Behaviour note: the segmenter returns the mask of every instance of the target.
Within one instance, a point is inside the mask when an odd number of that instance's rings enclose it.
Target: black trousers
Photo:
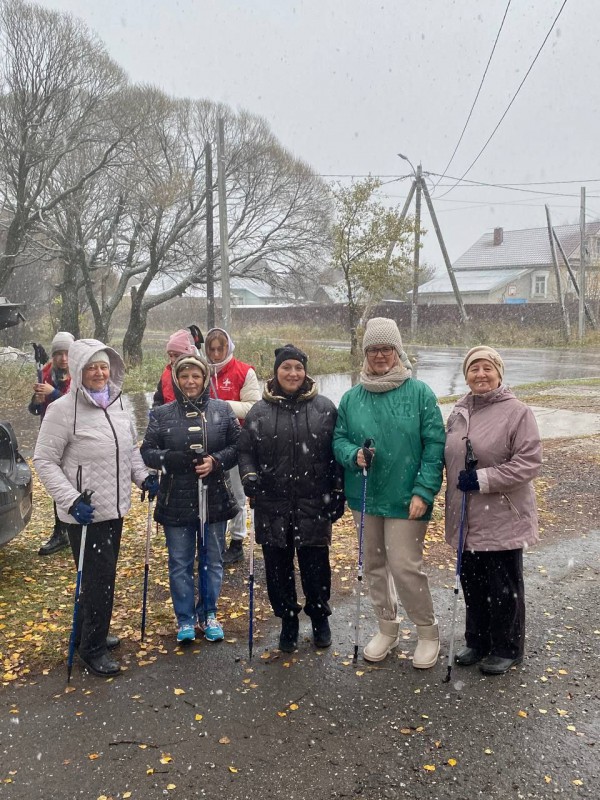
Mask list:
[[[282,618],[292,615],[296,616],[303,609],[297,600],[294,564],[294,556],[296,552],[305,601],[304,612],[315,621],[331,615],[331,609],[329,603],[331,587],[331,570],[329,560],[329,548],[325,546],[302,546],[295,549],[291,536],[286,547],[262,545],[265,567],[267,591],[275,616]]]
[[[78,622],[75,634],[75,641],[83,659],[96,658],[107,652],[106,643],[112,614],[117,562],[120,546],[123,518],[88,524],[87,529],[79,603]],[[82,526],[70,524],[66,526],[76,567],[78,564],[82,533]]]
[[[67,524],[61,521],[58,516],[56,503],[53,503],[54,517],[54,522],[53,535],[57,536],[67,532]]]
[[[482,653],[512,659],[523,655],[525,635],[525,610],[522,549],[503,551],[463,552],[460,577],[466,604],[466,624],[465,637],[467,645]]]

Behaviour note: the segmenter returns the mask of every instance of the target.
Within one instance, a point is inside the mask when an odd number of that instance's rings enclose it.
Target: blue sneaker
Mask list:
[[[195,631],[194,626],[190,625],[183,625],[179,627],[177,635],[177,642],[190,642],[195,641]]]
[[[224,639],[224,635],[223,628],[214,615],[210,615],[203,626],[203,629],[205,637],[208,641],[220,641]]]

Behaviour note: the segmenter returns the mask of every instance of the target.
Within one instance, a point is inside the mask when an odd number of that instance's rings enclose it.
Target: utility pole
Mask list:
[[[563,334],[566,342],[568,342],[570,337],[570,321],[564,298],[562,283],[562,278],[557,258],[549,205],[545,205],[546,216],[552,261],[554,267],[558,300],[561,311]]]
[[[206,201],[206,268],[207,312],[207,329],[215,328],[214,280],[214,252],[213,229],[213,185],[212,162],[212,149],[209,141],[205,145]]]
[[[408,156],[398,152],[398,156],[410,165],[415,177],[401,214],[401,220],[406,216],[412,197],[416,189],[415,234],[415,245],[411,318],[411,337],[415,337],[418,326],[418,293],[419,263],[421,207],[421,191],[423,192],[434,227],[459,310],[461,324],[465,325],[468,321],[468,317],[448,254],[443,237],[427,185],[422,173],[422,167],[420,163],[416,171]],[[389,261],[394,244],[386,255]]]
[[[422,188],[438,240],[440,248],[447,270],[459,310],[462,325],[468,323],[468,317],[466,311],[449,257],[431,198],[425,181],[422,177]]]
[[[578,298],[580,298],[580,289],[576,278],[570,263],[555,229],[553,227],[553,235],[554,239],[570,277],[572,283]],[[585,316],[593,329],[597,330],[597,323],[592,309],[585,299],[584,300]]]
[[[413,284],[411,314],[411,340],[414,342],[416,338],[418,329],[418,291],[419,285],[420,251],[421,212],[422,172],[422,167],[420,163],[417,167],[415,179],[416,187],[415,218],[414,248],[413,271]]]
[[[229,268],[228,239],[225,170],[224,118],[218,117],[217,157],[218,165],[218,189],[221,268],[222,319],[222,324],[225,330],[229,331],[231,327]]]
[[[583,339],[585,334],[585,306],[586,286],[585,263],[585,220],[586,192],[585,187],[581,187],[580,216],[580,252],[579,275],[579,319],[578,332],[580,343]]]

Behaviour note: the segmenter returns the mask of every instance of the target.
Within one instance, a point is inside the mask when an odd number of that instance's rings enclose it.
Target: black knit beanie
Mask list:
[[[276,374],[279,367],[285,360],[295,360],[301,362],[305,370],[307,365],[308,357],[303,351],[291,344],[287,344],[282,347],[275,350],[274,374]]]

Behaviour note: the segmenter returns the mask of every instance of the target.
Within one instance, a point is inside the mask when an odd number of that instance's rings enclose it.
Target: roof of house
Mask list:
[[[230,280],[230,290],[247,291],[255,295],[256,297],[269,298],[273,296],[273,290],[271,286],[265,282],[258,279],[241,277],[232,277]]]
[[[500,270],[496,269],[486,270],[477,270],[476,274],[467,271],[454,273],[460,293],[488,292],[504,285],[508,282],[519,278],[527,273],[528,269],[517,268]],[[453,293],[453,288],[448,273],[435,277],[429,281],[419,286],[419,296],[426,294],[436,294]]]
[[[503,230],[503,242],[494,246],[494,231],[487,232],[453,263],[454,270],[479,270],[524,267],[532,268],[552,263],[548,231],[546,227],[517,230]],[[568,258],[574,255],[579,258],[580,229],[578,224],[572,225],[553,226]],[[600,230],[600,221],[586,223],[586,234],[597,234]]]

